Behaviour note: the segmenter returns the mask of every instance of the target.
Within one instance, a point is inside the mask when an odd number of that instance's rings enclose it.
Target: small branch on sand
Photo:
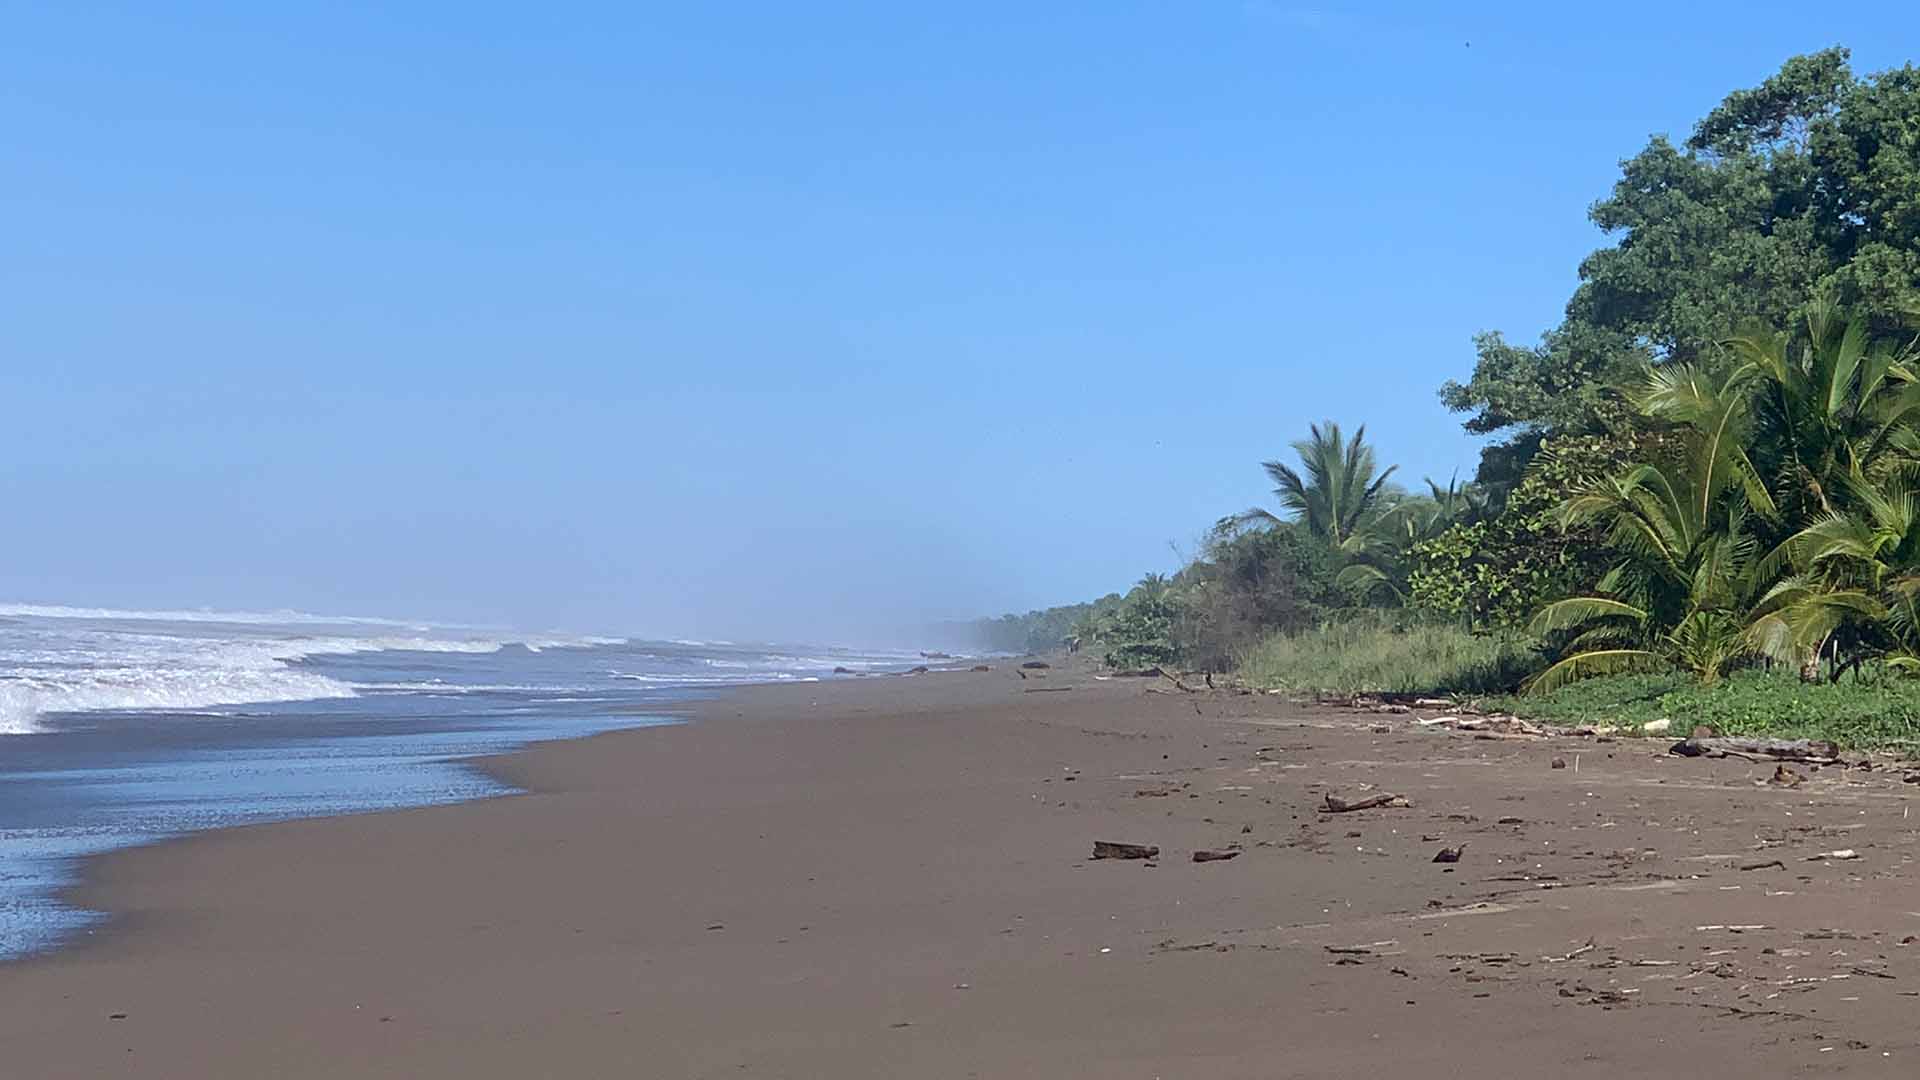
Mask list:
[[[1173,684],[1174,687],[1183,692],[1190,693],[1197,692],[1195,688],[1190,686],[1185,683],[1177,676],[1162,669],[1159,673],[1164,678]]]
[[[1595,950],[1596,946],[1594,938],[1590,937],[1583,945],[1570,951],[1566,954],[1559,956],[1547,956],[1541,958],[1546,962],[1552,963],[1569,962]]]

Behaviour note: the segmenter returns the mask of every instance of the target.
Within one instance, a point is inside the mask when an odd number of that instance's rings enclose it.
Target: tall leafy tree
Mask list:
[[[1699,123],[1682,146],[1660,136],[1625,163],[1611,195],[1594,205],[1590,218],[1615,241],[1586,258],[1562,323],[1536,346],[1516,346],[1493,334],[1478,338],[1478,361],[1471,379],[1441,388],[1443,402],[1468,415],[1468,430],[1508,437],[1487,450],[1480,479],[1488,483],[1514,479],[1543,434],[1603,431],[1611,416],[1602,388],[1638,364],[1698,361],[1750,319],[1783,326],[1807,314],[1809,297],[1829,295],[1884,332],[1920,311],[1920,137],[1920,70],[1910,66],[1857,79],[1842,48],[1791,58],[1759,87],[1733,92]]]

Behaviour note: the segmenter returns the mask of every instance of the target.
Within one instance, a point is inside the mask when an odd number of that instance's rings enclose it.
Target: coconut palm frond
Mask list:
[[[1647,619],[1646,610],[1618,600],[1602,597],[1575,597],[1548,604],[1536,613],[1528,625],[1528,632],[1537,635],[1573,628],[1597,619],[1608,618],[1622,618],[1638,622]]]
[[[1583,678],[1636,671],[1656,671],[1668,666],[1666,659],[1656,652],[1644,649],[1610,649],[1579,653],[1559,661],[1526,682],[1522,689],[1525,694],[1544,694]]]

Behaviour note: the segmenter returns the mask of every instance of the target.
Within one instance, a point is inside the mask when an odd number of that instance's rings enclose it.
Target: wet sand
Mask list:
[[[1920,875],[1900,772],[1820,769],[1797,789],[1766,784],[1772,765],[1666,757],[1663,742],[1490,738],[1416,727],[1411,718],[1309,710],[1268,697],[1147,692],[1145,683],[1057,670],[1025,680],[1000,664],[993,670],[750,689],[693,709],[697,723],[548,744],[486,764],[529,794],[464,805],[225,830],[97,859],[75,900],[115,914],[109,927],[63,952],[0,967],[0,1075],[22,1078],[1122,1077],[1914,1076],[1920,1068]],[[1403,794],[1413,805],[1328,815],[1328,794]],[[1088,859],[1095,839],[1160,846],[1153,862]],[[1239,846],[1233,860],[1194,864],[1191,852]],[[1432,863],[1436,851],[1465,843],[1458,864]]]

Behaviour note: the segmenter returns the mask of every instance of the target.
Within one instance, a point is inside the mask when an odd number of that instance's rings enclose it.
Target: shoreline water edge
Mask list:
[[[87,857],[209,829],[459,802],[510,793],[469,761],[539,742],[671,722],[660,713],[724,686],[829,678],[842,671],[901,669],[915,654],[551,635],[513,635],[389,622],[277,614],[115,611],[14,605],[0,613],[0,831],[0,964],[71,943],[101,928],[102,916],[63,901]]]

